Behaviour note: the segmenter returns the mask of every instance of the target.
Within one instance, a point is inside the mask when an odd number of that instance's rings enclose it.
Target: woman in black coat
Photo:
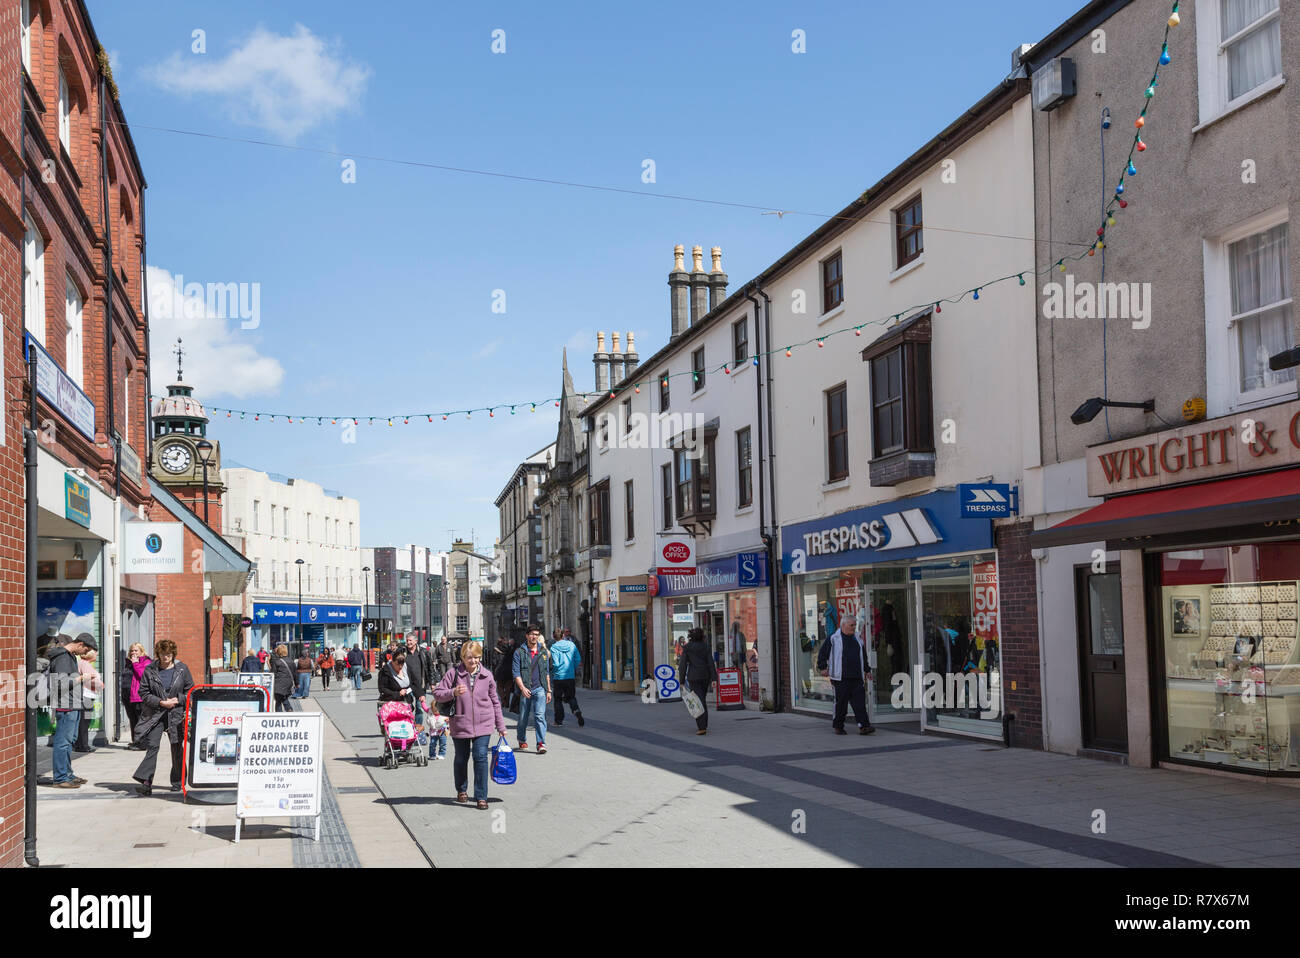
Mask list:
[[[172,792],[181,790],[183,735],[186,697],[195,683],[186,665],[176,660],[176,643],[163,638],[155,644],[155,659],[144,671],[139,685],[143,709],[136,727],[136,740],[146,745],[146,752],[133,776],[139,784],[137,790],[141,795],[150,796],[162,734],[166,731],[171,745],[172,766],[170,775]]]
[[[297,679],[294,665],[288,658],[288,649],[286,645],[282,644],[277,646],[271,660],[273,676],[273,692],[275,703],[274,712],[286,712],[292,710],[286,702],[297,686]]]
[[[378,678],[379,702],[400,701],[406,702],[414,708],[415,704],[414,684],[409,671],[406,667],[406,652],[400,650],[394,654],[391,661],[382,665]]]
[[[688,632],[689,640],[683,650],[680,663],[682,678],[687,685],[699,698],[705,709],[697,719],[697,734],[706,734],[708,724],[707,697],[711,684],[717,681],[717,669],[703,630],[695,627]]]

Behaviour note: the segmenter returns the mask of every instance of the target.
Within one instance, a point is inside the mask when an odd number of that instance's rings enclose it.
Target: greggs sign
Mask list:
[[[1300,401],[1293,401],[1153,434],[1092,447],[1088,451],[1088,494],[1094,498],[1212,479],[1300,464]]]

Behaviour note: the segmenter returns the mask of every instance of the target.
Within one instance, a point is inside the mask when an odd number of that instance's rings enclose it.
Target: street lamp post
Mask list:
[[[294,561],[298,568],[298,599],[297,632],[298,642],[300,646],[303,644],[302,621],[302,567],[304,564],[304,559],[298,558]]]
[[[367,646],[366,652],[368,650],[369,637],[365,633],[365,623],[368,611],[369,599],[369,574],[372,569],[368,566],[363,566],[362,570],[365,587],[365,602],[363,606],[362,629],[361,644]]]
[[[214,447],[212,443],[205,439],[200,439],[196,444],[197,454],[203,468],[203,520],[206,526],[209,522],[209,503],[208,470]],[[210,658],[210,605],[211,599],[207,598],[204,602],[204,684],[212,684]]]

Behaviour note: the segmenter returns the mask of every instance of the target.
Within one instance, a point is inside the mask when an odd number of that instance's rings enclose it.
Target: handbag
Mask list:
[[[373,676],[371,672],[363,669],[361,676],[363,682],[372,680]]]
[[[501,785],[510,785],[516,783],[517,769],[513,751],[505,741],[505,737],[501,736],[497,744],[492,747],[491,769],[491,777],[494,783]]]
[[[683,694],[682,699],[685,704],[689,714],[693,718],[699,718],[705,711],[705,707],[696,693],[692,690],[688,688]]]

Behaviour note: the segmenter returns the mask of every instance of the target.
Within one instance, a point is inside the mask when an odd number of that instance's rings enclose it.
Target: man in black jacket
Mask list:
[[[711,653],[703,629],[693,627],[688,634],[688,640],[680,656],[679,669],[682,679],[705,707],[703,712],[696,718],[697,726],[697,734],[706,734],[708,725],[707,696],[711,686],[718,678],[716,664]]]
[[[414,634],[408,634],[406,638],[406,664],[411,683],[413,705],[417,723],[424,722],[425,696],[430,688],[433,674],[433,660],[428,650],[419,648]]]
[[[264,671],[261,660],[251,649],[241,662],[240,669],[240,673],[260,673]]]
[[[48,650],[51,705],[55,710],[57,724],[52,737],[53,755],[53,774],[52,785],[57,788],[76,789],[86,780],[73,775],[71,765],[71,752],[82,717],[82,691],[78,663],[78,657],[90,650],[98,651],[97,645],[89,635],[82,635],[76,641],[62,634]]]

